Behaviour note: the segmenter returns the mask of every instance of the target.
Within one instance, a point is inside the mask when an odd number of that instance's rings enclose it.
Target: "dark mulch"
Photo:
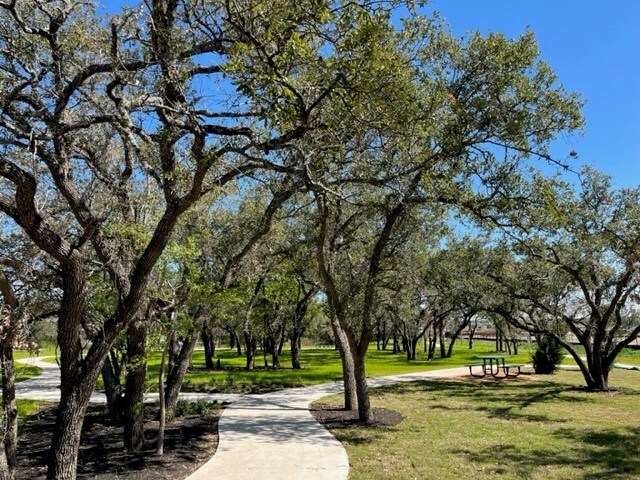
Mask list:
[[[357,411],[353,411],[345,410],[343,406],[330,405],[322,403],[315,403],[310,406],[310,411],[317,421],[328,428],[343,428],[358,425],[365,425],[359,421]],[[382,408],[373,408],[374,422],[366,425],[375,427],[391,427],[397,425],[402,422],[403,416],[398,412]]]
[[[166,424],[164,455],[160,457],[155,454],[158,422],[154,418],[157,412],[148,407],[145,417],[146,440],[144,450],[138,453],[129,453],[124,450],[122,436],[122,427],[112,425],[104,406],[90,406],[84,424],[79,458],[78,479],[110,480],[114,479],[147,480],[163,480],[183,479],[212,457],[218,445],[218,420],[223,409],[211,410],[206,415],[188,414],[174,418]],[[17,480],[33,480],[45,478],[47,458],[55,421],[56,408],[50,408],[30,417],[21,428],[18,446],[18,457]]]

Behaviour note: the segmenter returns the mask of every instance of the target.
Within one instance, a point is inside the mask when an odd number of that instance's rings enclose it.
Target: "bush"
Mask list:
[[[538,339],[536,351],[533,353],[531,358],[535,372],[538,374],[550,374],[554,372],[562,361],[563,355],[563,351],[562,347],[556,339],[550,336],[543,336]]]

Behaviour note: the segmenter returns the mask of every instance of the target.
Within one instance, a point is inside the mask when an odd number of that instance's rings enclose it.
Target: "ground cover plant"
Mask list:
[[[522,377],[510,381],[455,379],[432,382],[422,382],[375,389],[372,393],[373,406],[398,411],[405,419],[397,426],[389,428],[347,425],[343,428],[331,428],[332,433],[345,445],[348,452],[353,480],[422,478],[439,479],[462,478],[487,479],[592,479],[596,478],[627,479],[640,477],[640,426],[628,420],[637,417],[640,394],[640,372],[616,370],[611,374],[612,383],[621,388],[614,392],[590,392],[580,386],[585,382],[578,371],[561,371],[551,376]],[[338,395],[321,399],[323,403],[338,403],[342,398]]]

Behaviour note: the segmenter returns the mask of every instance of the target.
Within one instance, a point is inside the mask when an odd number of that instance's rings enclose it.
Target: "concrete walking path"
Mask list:
[[[340,442],[315,420],[308,409],[309,404],[325,396],[343,391],[341,382],[308,387],[291,389],[260,395],[248,395],[226,408],[219,422],[219,444],[215,456],[186,479],[189,480],[230,479],[237,480],[259,479],[264,480],[343,480],[348,478],[349,466],[346,451]],[[458,367],[424,372],[373,378],[368,379],[371,388],[399,383],[468,375],[467,367]]]
[[[342,382],[299,388],[292,388],[264,394],[232,394],[180,393],[180,399],[195,400],[203,398],[232,403],[224,411],[219,422],[219,445],[213,457],[190,476],[186,480],[200,480],[221,479],[245,480],[259,478],[263,480],[346,480],[349,472],[348,456],[342,444],[312,416],[308,409],[310,404],[325,396],[342,392]],[[59,386],[60,374],[58,364],[43,361],[46,357],[35,357],[18,361],[42,368],[42,375],[16,384],[16,397],[57,402],[60,398]],[[453,368],[374,378],[368,380],[371,388],[406,382],[463,376],[469,374],[466,367]],[[104,394],[96,392],[90,400],[96,403],[106,403]],[[144,401],[157,401],[157,394],[147,394]]]
[[[24,381],[16,383],[16,398],[56,402],[60,402],[60,370],[58,364],[46,361],[55,357],[30,357],[14,361],[38,367],[43,371],[40,375]],[[179,398],[191,401],[195,401],[201,399],[217,400],[219,402],[234,402],[244,396],[240,394],[181,392]],[[94,392],[91,397],[91,403],[106,404],[106,399],[104,393],[98,392]],[[149,393],[145,395],[145,402],[148,403],[156,402],[158,398],[158,393]]]

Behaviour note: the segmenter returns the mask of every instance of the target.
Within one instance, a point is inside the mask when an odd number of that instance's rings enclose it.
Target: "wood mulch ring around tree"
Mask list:
[[[314,403],[309,407],[310,412],[318,422],[329,429],[340,428],[346,428],[352,426],[366,426],[358,418],[358,412],[346,410],[341,406],[332,405],[321,403]],[[373,408],[374,422],[366,425],[373,427],[384,427],[388,428],[397,425],[403,421],[404,417],[398,412],[382,408]]]
[[[106,406],[92,406],[88,409],[83,428],[78,467],[77,479],[112,480],[116,478],[120,480],[182,480],[211,458],[215,452],[218,444],[218,421],[223,408],[211,409],[204,415],[191,412],[167,421],[165,434],[164,455],[160,457],[155,454],[158,423],[155,417],[157,413],[157,407],[147,407],[145,413],[145,430],[146,442],[142,452],[131,453],[124,450],[121,426],[113,426],[106,412]],[[45,478],[48,453],[54,428],[57,407],[51,407],[29,417],[21,427],[18,445],[18,459],[16,480],[36,480]]]

